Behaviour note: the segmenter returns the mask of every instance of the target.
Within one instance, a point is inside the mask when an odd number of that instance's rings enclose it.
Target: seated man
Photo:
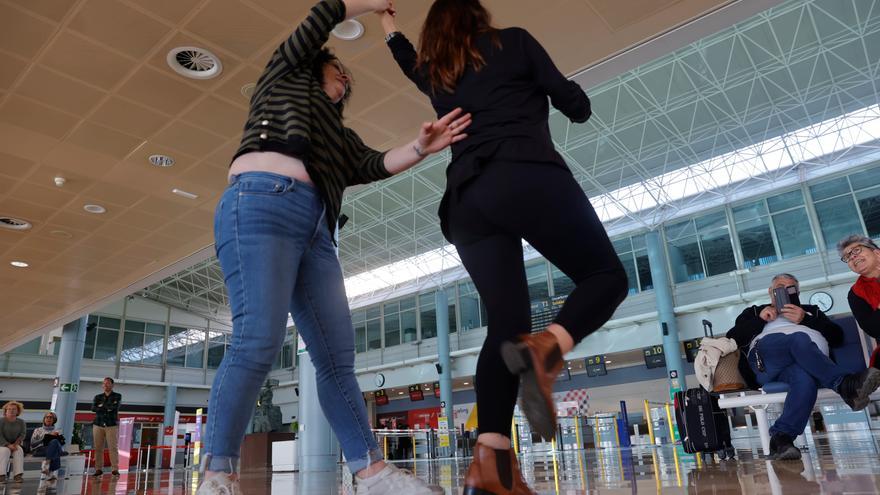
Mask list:
[[[849,374],[829,358],[829,346],[834,347],[843,343],[843,331],[814,305],[780,304],[781,310],[777,309],[775,288],[791,289],[796,297],[799,292],[799,281],[791,274],[780,274],[773,278],[769,289],[771,304],[749,307],[738,316],[734,327],[727,333],[727,337],[734,339],[748,357],[748,362],[760,386],[773,381],[785,382],[789,387],[782,414],[771,428],[770,457],[774,460],[792,460],[801,458],[801,452],[793,444],[794,439],[805,430],[817,397],[818,388],[834,389],[855,412],[868,406],[870,396],[880,385],[880,370],[871,367],[857,374]]]

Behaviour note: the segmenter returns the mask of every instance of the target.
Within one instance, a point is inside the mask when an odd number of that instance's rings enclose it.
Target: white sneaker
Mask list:
[[[423,495],[443,494],[444,490],[440,487],[427,484],[421,480],[417,478],[410,472],[406,470],[400,469],[393,465],[387,464],[385,468],[375,475],[365,479],[357,478],[357,495],[386,495],[390,494]]]
[[[45,479],[47,481],[52,481],[57,480],[58,477],[57,473],[59,472],[57,470],[55,471],[50,471],[47,475]]]
[[[44,475],[48,476],[50,472],[49,468],[50,466],[50,461],[46,460],[43,460],[41,466],[41,473]]]
[[[217,475],[205,479],[202,483],[197,492],[196,495],[243,495],[238,481],[232,478],[228,475]]]

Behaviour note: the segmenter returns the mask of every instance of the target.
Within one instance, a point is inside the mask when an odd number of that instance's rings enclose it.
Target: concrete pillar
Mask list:
[[[80,367],[83,356],[87,324],[87,315],[63,326],[62,337],[57,363],[56,377],[58,383],[54,391],[57,395],[53,400],[54,410],[57,416],[64,436],[68,439],[72,439],[78,389],[80,381]]]
[[[439,286],[435,294],[436,319],[437,329],[438,355],[440,370],[440,390],[441,400],[445,405],[441,410],[441,416],[446,417],[449,427],[450,443],[451,449],[448,455],[453,455],[455,451],[455,444],[453,414],[451,362],[449,341],[450,337],[448,311],[448,301],[445,288]]]
[[[651,231],[646,234],[646,242],[656,302],[666,364],[670,397],[671,399],[675,391],[686,389],[684,367],[682,362],[678,327],[674,311],[674,304],[671,284],[667,268],[667,257],[658,231]]]

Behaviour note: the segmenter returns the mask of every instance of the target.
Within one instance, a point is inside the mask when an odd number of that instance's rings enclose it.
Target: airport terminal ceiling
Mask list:
[[[230,0],[24,2],[0,0],[0,58],[8,68],[0,79],[0,172],[6,179],[0,192],[0,214],[31,221],[34,228],[24,232],[0,230],[1,275],[5,314],[0,326],[0,349],[6,349],[70,317],[150,284],[146,296],[221,312],[226,303],[219,271],[209,257],[212,208],[224,185],[226,165],[235,148],[247,101],[241,90],[256,78],[274,46],[289,30],[304,13],[311,2]],[[634,221],[644,225],[656,220],[618,192],[649,184],[709,158],[779,138],[788,153],[798,145],[791,132],[878,104],[876,81],[880,48],[880,6],[873,0],[766,2],[777,7],[744,20],[734,18],[723,30],[589,88],[595,115],[586,125],[568,125],[557,115],[550,117],[554,139],[589,195],[613,198],[605,212],[611,222]],[[532,2],[487,1],[499,26],[521,25],[536,33],[562,70],[579,80],[580,70],[719,8],[744,3],[717,1],[547,1],[535,12]],[[343,210],[351,219],[341,234],[340,254],[347,277],[445,247],[434,217],[444,183],[445,155],[391,180],[350,192]],[[355,95],[347,112],[350,124],[374,147],[386,147],[409,138],[417,123],[432,116],[425,100],[394,68],[373,18],[365,18],[366,36],[356,41],[331,43],[357,76]],[[187,80],[169,70],[165,55],[174,46],[198,46],[216,53],[224,69],[214,80]],[[401,2],[401,25],[413,39],[430,1]],[[769,167],[749,173],[764,183],[793,169]],[[146,162],[153,153],[174,156],[175,166],[161,170]],[[704,183],[684,174],[701,191],[684,199],[693,202],[708,194]],[[108,212],[97,216],[82,211],[85,204],[103,204]],[[172,195],[174,187],[199,195],[195,200]],[[23,258],[32,266],[21,270],[8,263]],[[52,184],[57,175],[68,179],[63,188]],[[815,160],[815,167],[831,166],[824,160]],[[858,141],[862,149],[875,143]]]

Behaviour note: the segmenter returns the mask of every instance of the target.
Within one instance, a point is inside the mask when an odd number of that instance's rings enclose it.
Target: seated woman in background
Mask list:
[[[60,459],[63,454],[61,430],[57,428],[57,415],[50,411],[45,414],[43,420],[43,425],[35,429],[32,434],[31,441],[31,451],[35,457],[46,457],[41,470],[43,475],[49,480],[53,480],[57,478],[57,472],[60,467]]]
[[[862,330],[875,339],[880,339],[880,249],[874,241],[868,237],[860,235],[850,235],[840,241],[837,246],[842,261],[859,277],[848,293],[848,303],[855,318]],[[871,366],[880,367],[880,363],[877,358],[879,346],[871,356]]]

